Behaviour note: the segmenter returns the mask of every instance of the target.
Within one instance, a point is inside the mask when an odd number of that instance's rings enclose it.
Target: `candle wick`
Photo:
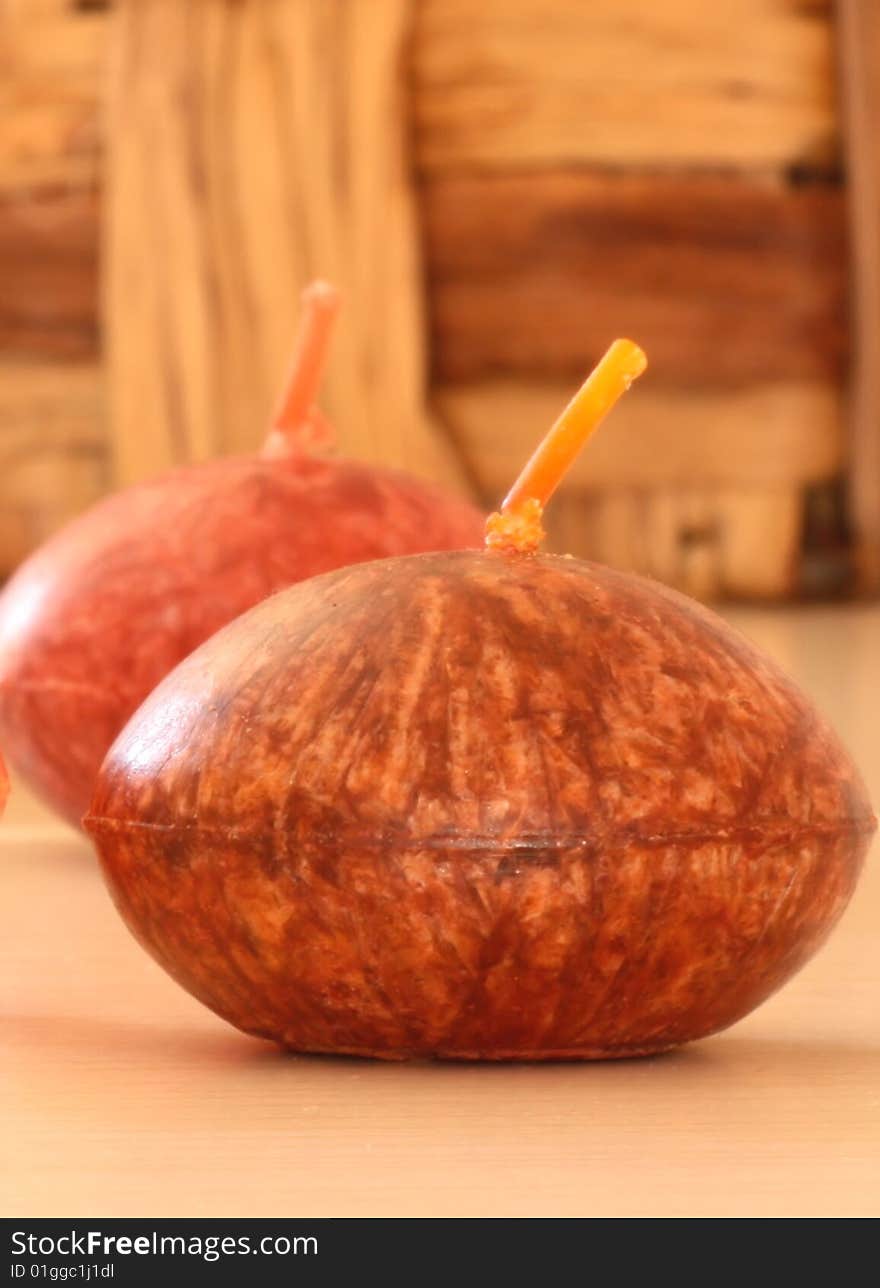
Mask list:
[[[543,507],[537,497],[526,497],[514,508],[490,514],[486,520],[485,543],[487,549],[523,553],[535,553],[546,536],[542,525]]]
[[[488,549],[534,554],[545,535],[541,522],[544,508],[582,448],[620,397],[646,369],[647,360],[642,350],[630,340],[618,339],[611,346],[553,425],[524,468],[502,504],[500,511],[489,516],[486,526],[486,545]]]
[[[302,313],[288,374],[270,422],[270,431],[262,453],[271,457],[288,455],[296,451],[310,452],[332,446],[335,440],[333,429],[316,404],[328,357],[330,340],[340,305],[340,293],[327,282],[315,281],[302,293]]]

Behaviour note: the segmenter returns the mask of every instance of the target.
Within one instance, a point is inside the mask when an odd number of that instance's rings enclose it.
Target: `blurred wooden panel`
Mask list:
[[[714,499],[717,516],[719,563],[717,596],[774,598],[795,594],[798,588],[801,538],[804,510],[802,493],[794,486],[773,488],[764,487],[751,490],[727,488],[719,490]]]
[[[646,570],[696,594],[788,594],[796,583],[804,486],[846,470],[839,395],[848,361],[844,195],[827,177],[840,164],[831,69],[833,34],[829,0],[737,0],[736,4],[626,0],[344,0],[118,0],[113,20],[87,0],[0,0],[0,349],[40,359],[35,366],[0,365],[0,568],[97,493],[104,465],[94,250],[103,236],[110,269],[107,293],[116,480],[122,483],[182,460],[257,447],[288,356],[301,284],[315,273],[334,277],[347,291],[325,401],[347,450],[455,481],[471,476],[491,500],[501,496],[537,438],[614,332],[631,333],[648,347],[652,372],[576,467],[571,493],[554,502],[554,537],[571,549]],[[115,44],[109,232],[98,199],[105,33],[112,20]],[[852,484],[874,523],[874,431]],[[437,418],[426,409],[424,313],[429,315]],[[425,289],[414,227],[419,204],[429,269]],[[857,234],[875,218],[875,203],[858,200]],[[858,157],[867,158],[872,132],[861,127]],[[871,36],[849,38],[870,62]],[[413,193],[409,161],[422,177]]]
[[[743,598],[775,599],[793,596],[798,592],[803,507],[802,494],[796,486],[770,488],[758,485],[748,488],[655,487],[646,489],[609,487],[593,493],[572,493],[556,499],[546,518],[551,548],[648,575],[699,599]]]
[[[835,475],[844,465],[843,393],[832,383],[769,383],[736,390],[698,387],[681,392],[657,386],[651,366],[646,375],[615,410],[613,421],[601,429],[572,467],[568,479],[572,490],[705,487],[739,489],[803,486]],[[488,501],[496,502],[507,491],[523,464],[573,392],[573,385],[508,380],[471,385],[445,385],[435,389],[435,402],[471,472]]]
[[[875,592],[880,588],[880,155],[878,151],[878,128],[880,124],[880,6],[876,0],[842,0],[838,6],[840,69],[841,73],[852,251],[851,260],[854,349],[850,388],[850,467],[848,479],[848,498],[860,589]]]
[[[821,183],[795,187],[742,176],[550,172],[539,175],[442,176],[425,183],[423,207],[432,317],[434,367],[438,381],[473,380],[494,373],[576,376],[586,370],[616,334],[632,334],[648,351],[655,383],[739,384],[768,379],[843,378],[848,340],[845,214],[842,189]]]
[[[416,84],[415,115],[418,160],[425,170],[476,168],[481,170],[596,162],[617,166],[665,163],[777,168],[795,162],[827,164],[837,150],[830,0],[661,0],[436,0],[421,0],[414,47]]]
[[[259,445],[287,359],[302,285],[315,275],[331,277],[347,296],[322,405],[339,426],[342,446],[363,458],[408,466],[421,474],[453,480],[460,476],[453,452],[425,410],[424,334],[414,195],[408,182],[404,146],[409,109],[404,57],[411,7],[407,0],[350,0],[341,7],[317,0],[269,4],[256,0],[227,4],[180,0],[119,0],[116,10],[106,243],[109,383],[117,481],[126,482],[176,462]]]
[[[615,411],[613,423],[601,429],[571,470],[565,489],[548,509],[547,526],[551,548],[648,574],[701,599],[787,597],[798,591],[805,487],[834,476],[844,466],[843,393],[831,382],[763,384],[738,390],[697,388],[686,391],[652,386],[652,369]],[[477,385],[441,386],[436,391],[437,405],[488,503],[498,503],[526,458],[572,392],[571,386],[508,380]]]
[[[100,156],[100,111],[105,15],[89,13],[69,0],[2,0],[0,7],[0,579],[62,522],[95,500],[105,486],[106,449],[97,361],[97,311],[98,175]]]
[[[0,440],[5,458],[10,461],[44,450],[54,451],[62,449],[91,455],[102,446],[104,434],[103,415],[103,375],[97,362],[69,363],[27,361],[0,357]]]
[[[106,486],[106,441],[103,416],[102,380],[98,364],[30,363],[0,359],[0,577],[4,576],[35,546],[62,523],[94,501]]]
[[[66,0],[2,0],[0,7],[0,192],[17,191],[35,186],[88,187],[96,181],[101,143],[99,104],[103,80],[102,67],[107,15]]]
[[[53,188],[31,190],[16,194],[0,194],[0,350],[72,359],[96,355],[98,342],[98,194],[88,189]]]

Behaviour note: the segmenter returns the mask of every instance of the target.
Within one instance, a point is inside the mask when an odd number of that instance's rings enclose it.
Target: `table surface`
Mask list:
[[[88,845],[17,791],[1,828],[3,1073],[1,1213],[11,1216],[673,1215],[879,1215],[880,1203],[880,874],[870,858],[858,893],[827,947],[780,994],[726,1034],[653,1060],[556,1066],[398,1065],[284,1055],[227,1027],[178,988],[130,939],[104,892]],[[738,610],[729,616],[785,664],[834,720],[862,767],[876,803],[880,794],[880,608]]]

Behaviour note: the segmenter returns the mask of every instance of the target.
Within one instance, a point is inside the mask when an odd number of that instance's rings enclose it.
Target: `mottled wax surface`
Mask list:
[[[480,544],[483,520],[473,507],[405,475],[343,461],[323,461],[301,456],[283,460],[231,458],[183,470],[112,496],[67,527],[25,563],[0,597],[0,740],[10,760],[36,791],[72,822],[79,823],[91,797],[97,770],[110,744],[142,700],[168,671],[219,627],[282,587],[341,566],[391,555]]]
[[[624,1055],[659,1050],[725,1027],[774,991],[821,943],[851,894],[875,822],[860,779],[836,738],[779,669],[714,615],[653,583],[572,559],[459,552],[382,561],[333,573],[278,594],[229,626],[169,675],[117,741],[102,772],[88,821],[116,902],[138,938],[181,983],[232,1023],[297,1050],[487,1058]]]

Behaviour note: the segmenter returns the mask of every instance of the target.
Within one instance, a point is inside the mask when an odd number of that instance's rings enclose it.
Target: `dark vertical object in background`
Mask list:
[[[849,214],[851,234],[851,300],[854,342],[849,391],[850,470],[848,475],[850,515],[854,531],[858,581],[861,589],[875,592],[880,586],[880,156],[877,133],[880,122],[880,6],[876,0],[840,0],[838,7],[838,36],[840,56],[845,157],[849,183]]]

